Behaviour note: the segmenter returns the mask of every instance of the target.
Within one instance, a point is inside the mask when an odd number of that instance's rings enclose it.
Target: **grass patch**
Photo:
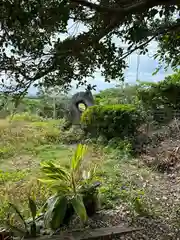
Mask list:
[[[28,172],[27,170],[23,170],[17,171],[6,172],[1,170],[0,173],[0,185],[5,184],[8,182],[17,182],[24,179],[27,176]]]
[[[31,151],[36,147],[45,144],[49,143],[53,144],[59,142],[59,137],[61,133],[58,126],[59,122],[57,121],[32,122],[24,121],[14,121],[9,122],[6,120],[1,120],[0,123],[0,156],[4,157],[8,153],[10,152],[15,154],[15,152],[22,152],[25,148],[26,152],[27,150]],[[12,151],[13,148],[16,151]]]
[[[72,135],[75,129],[65,133],[61,131],[60,125],[61,121],[50,120],[32,121],[26,119],[9,121],[5,120],[0,120],[0,190],[0,220],[4,218],[7,211],[7,203],[10,201],[17,205],[24,215],[28,217],[27,204],[27,197],[29,193],[35,197],[38,207],[42,206],[45,200],[52,194],[48,188],[37,181],[40,176],[39,166],[41,161],[50,161],[58,163],[62,165],[68,165],[71,157],[75,149],[73,144],[72,146],[63,145],[66,134],[68,135],[67,142],[72,143],[76,136]],[[99,176],[102,181],[101,193],[102,207],[106,209],[109,208],[115,208],[122,205],[134,215],[147,216],[156,216],[161,215],[165,218],[173,215],[178,207],[178,201],[175,207],[166,207],[167,202],[167,198],[162,199],[163,194],[169,197],[168,192],[164,189],[169,187],[169,181],[163,179],[161,175],[142,165],[139,160],[132,158],[130,153],[131,147],[126,142],[122,143],[115,141],[111,141],[107,147],[100,149],[100,144],[91,146],[85,160],[98,163]],[[175,202],[172,196],[171,201]]]
[[[25,113],[19,113],[19,114],[17,113],[13,115],[8,116],[6,119],[9,121],[27,121],[32,122],[43,121],[43,118],[37,115],[33,114],[29,114],[28,112],[23,112]]]
[[[68,159],[70,159],[73,153],[73,149],[72,149],[69,147],[61,145],[44,145],[42,146],[38,146],[35,150],[35,151],[37,155],[38,159],[40,159],[40,161],[47,161],[58,162],[63,165],[67,163]]]
[[[24,212],[26,215],[27,203],[27,197],[29,193],[33,194],[36,198],[38,205],[42,205],[47,198],[51,193],[47,188],[38,182],[40,162],[48,160],[52,161],[56,161],[62,164],[66,164],[69,160],[72,154],[72,149],[64,146],[60,142],[60,137],[61,133],[60,128],[61,121],[53,120],[46,120],[39,118],[36,116],[30,116],[26,113],[21,115],[15,115],[13,118],[0,120],[0,193],[1,191],[0,200],[0,219],[4,218],[6,210],[7,202],[10,201],[17,204]]]
[[[75,127],[65,133],[60,130],[60,121],[52,120],[46,120],[33,118],[25,116],[17,116],[11,121],[3,120],[0,122],[1,142],[0,169],[3,169],[0,173],[0,187],[1,195],[0,200],[1,204],[0,209],[0,218],[2,219],[5,215],[7,202],[11,201],[19,206],[26,215],[27,213],[27,196],[29,193],[35,196],[37,204],[41,206],[51,193],[46,187],[37,181],[40,176],[39,168],[42,161],[50,161],[59,163],[62,165],[68,165],[74,150],[73,146],[69,147],[63,144],[65,141],[69,143],[80,136],[74,135]],[[128,169],[133,166],[129,151],[130,151],[129,145],[125,143],[119,143],[116,147],[112,141],[106,149],[102,151],[95,145],[90,147],[86,161],[94,162],[99,165],[98,171],[103,180],[101,190],[102,204],[104,208],[112,208],[124,202],[128,202],[130,208],[135,208],[136,203],[134,199],[139,199],[139,196],[144,199],[143,190],[141,184],[137,184],[137,179],[133,176],[130,177]]]
[[[0,159],[6,159],[12,156],[13,156],[16,151],[15,147],[7,143],[7,145],[4,145],[0,146]]]

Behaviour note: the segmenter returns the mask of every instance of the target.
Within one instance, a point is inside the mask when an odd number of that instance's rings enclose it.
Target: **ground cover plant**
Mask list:
[[[152,233],[156,233],[155,239],[162,239],[165,235],[169,234],[176,238],[178,233],[179,223],[179,205],[180,195],[178,190],[179,182],[179,133],[180,125],[177,115],[172,122],[157,123],[149,116],[152,111],[152,105],[147,110],[148,104],[142,105],[143,91],[159,91],[159,97],[164,88],[154,87],[144,87],[144,83],[139,85],[139,91],[136,91],[138,86],[129,88],[132,95],[128,97],[128,104],[134,104],[135,108],[142,113],[144,121],[140,126],[138,122],[135,136],[113,136],[113,131],[111,127],[111,135],[108,139],[104,135],[92,137],[77,126],[63,131],[64,119],[48,119],[29,112],[12,115],[0,120],[0,189],[1,193],[0,200],[0,224],[4,227],[4,221],[8,213],[17,212],[12,206],[15,206],[26,221],[33,216],[29,206],[30,199],[36,204],[36,218],[40,218],[42,213],[48,213],[46,203],[46,210],[41,210],[49,197],[56,196],[58,187],[65,192],[66,200],[62,202],[57,200],[57,207],[68,202],[67,209],[70,207],[72,218],[67,218],[68,228],[81,227],[79,219],[75,213],[77,209],[72,210],[71,200],[74,193],[71,180],[70,161],[76,152],[77,144],[81,142],[88,144],[88,151],[84,161],[97,164],[96,174],[98,186],[98,205],[95,198],[95,215],[91,214],[86,203],[87,199],[89,204],[94,204],[88,200],[95,194],[86,196],[83,201],[84,205],[89,216],[86,223],[90,227],[101,227],[103,222],[104,226],[126,223],[146,227],[140,232],[152,240]],[[46,221],[51,230],[56,231],[58,227],[62,228],[62,216],[55,211],[54,226],[51,221]],[[36,235],[33,229],[28,227],[23,234],[27,236],[38,235],[43,232],[39,230],[40,224],[36,222]],[[103,104],[107,101],[105,93],[99,93],[97,97],[99,106],[103,109]],[[45,178],[50,174],[51,178],[45,179],[56,185],[55,189],[42,183],[38,180]],[[118,104],[125,97],[116,90],[112,96]],[[68,181],[63,182],[57,173],[63,169]],[[79,186],[83,186],[80,177],[77,181],[77,191],[80,195],[84,193],[79,190]],[[103,122],[109,124],[109,119],[112,119],[112,113],[109,117],[106,110],[107,120]],[[135,147],[140,149],[139,153],[134,155]],[[79,214],[81,220],[85,219],[85,214]],[[100,214],[108,214],[112,210],[112,215],[108,217]],[[133,145],[132,137],[136,138],[136,146]],[[47,216],[53,216],[53,211],[53,207]],[[172,85],[173,81],[167,80],[166,84]],[[12,224],[20,225],[19,221],[15,220]],[[118,115],[113,124],[118,124]],[[61,182],[60,186],[56,184],[56,180]],[[49,171],[42,172],[43,168]],[[61,186],[67,186],[64,190]],[[53,200],[62,199],[58,197]],[[31,225],[34,226],[32,218]],[[51,169],[56,169],[55,173]],[[100,218],[98,222],[97,215]]]

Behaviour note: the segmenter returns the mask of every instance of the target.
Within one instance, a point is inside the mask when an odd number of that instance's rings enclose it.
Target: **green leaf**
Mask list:
[[[45,163],[41,163],[41,168],[42,172],[44,172],[48,178],[53,179],[59,180],[57,179],[64,180],[68,180],[69,178],[69,173],[64,169],[59,166],[58,166],[51,162],[47,162]]]
[[[81,161],[83,158],[87,150],[87,146],[86,145],[78,144],[78,145],[74,154],[71,161],[71,169],[73,170],[77,170],[81,162]]]
[[[71,201],[73,207],[76,213],[80,218],[82,222],[86,222],[87,218],[87,214],[86,211],[82,198],[79,196],[75,196]]]
[[[162,66],[156,68],[156,69],[152,74],[153,77],[155,75],[160,71],[161,67]]]
[[[58,201],[58,199],[57,195],[54,195],[48,199],[46,203],[46,209],[47,209],[44,215],[44,222],[46,227],[49,227],[50,222],[52,218],[53,211],[57,201]]]
[[[58,201],[56,203],[54,207],[53,212],[51,223],[51,227],[52,229],[56,229],[60,227],[60,226],[63,222],[66,212],[67,208],[67,198],[65,197],[60,197]]]
[[[64,218],[63,214],[65,214],[64,212],[67,204],[67,200],[66,197],[62,197],[62,195],[58,195],[56,194],[49,198],[46,203],[46,211],[44,216],[44,220],[45,226],[50,227],[53,221],[53,224],[54,228],[59,224],[61,223],[61,222]],[[60,210],[60,205],[63,208],[61,209]],[[59,223],[58,222],[59,220]]]
[[[18,216],[22,221],[26,229],[27,229],[27,225],[24,218],[18,209],[13,203],[9,203],[9,204],[15,211]]]
[[[36,216],[37,210],[36,204],[32,198],[28,197],[29,205],[29,206],[32,216],[34,222]]]
[[[54,189],[59,193],[63,194],[67,194],[71,192],[72,190],[72,189],[68,184],[64,183],[61,183],[57,184],[59,183],[55,183],[50,187],[53,189]]]
[[[47,184],[49,184],[50,187],[58,192],[60,192],[64,194],[66,194],[71,191],[70,183],[69,181],[65,182],[55,180],[43,179],[37,179],[41,182]]]
[[[55,180],[47,179],[37,179],[41,182],[47,184],[54,184]]]
[[[67,181],[68,179],[68,177],[66,179],[63,177],[58,173],[48,173],[47,172],[46,177],[50,179],[55,180]],[[68,176],[68,174],[66,175]]]

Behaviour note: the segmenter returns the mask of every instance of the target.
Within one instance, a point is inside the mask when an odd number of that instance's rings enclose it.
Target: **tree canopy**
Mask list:
[[[100,0],[94,1],[78,0],[1,0],[0,25],[0,68],[1,76],[5,75],[8,80],[10,88],[8,91],[13,91],[17,90],[26,91],[30,85],[40,80],[39,84],[46,86],[63,86],[67,89],[73,80],[80,84],[86,84],[86,77],[92,76],[95,70],[100,69],[106,81],[123,78],[123,71],[127,66],[126,57],[139,48],[142,55],[148,51],[147,46],[150,41],[154,40],[158,41],[159,45],[155,57],[159,59],[160,63],[165,63],[175,68],[180,64],[180,20],[178,16],[180,12],[180,2],[172,0]],[[68,23],[72,23],[75,27],[81,24],[87,29],[76,34],[68,36]],[[113,38],[119,39],[120,44],[116,45]],[[124,49],[121,44],[128,43],[128,48]],[[67,34],[66,39],[60,34]],[[7,85],[7,79],[4,84]],[[15,80],[16,84],[12,85]]]

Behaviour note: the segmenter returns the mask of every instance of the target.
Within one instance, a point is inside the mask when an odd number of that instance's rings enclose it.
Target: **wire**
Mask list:
[[[139,79],[139,73],[140,59],[140,55],[138,51],[137,56],[137,63],[136,76],[136,81],[140,80]]]

